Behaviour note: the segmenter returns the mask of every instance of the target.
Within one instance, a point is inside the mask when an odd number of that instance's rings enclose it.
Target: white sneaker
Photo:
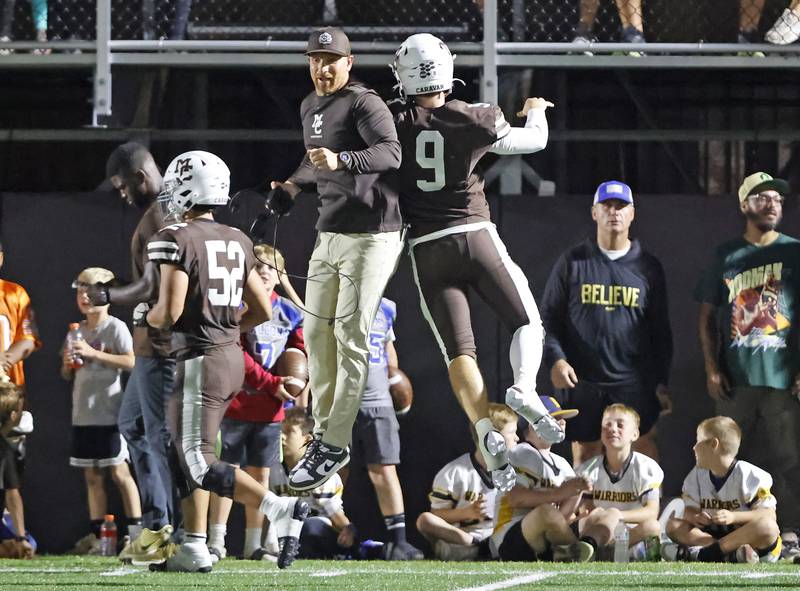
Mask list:
[[[306,502],[298,498],[281,498],[285,503],[281,509],[279,514],[272,522],[275,527],[279,542],[278,567],[282,569],[289,567],[294,561],[300,549],[299,539],[304,522],[308,516],[310,509]]]
[[[211,555],[205,543],[192,543],[190,544],[181,544],[176,552],[162,563],[158,564],[150,564],[149,569],[153,571],[180,572],[195,572],[206,573],[211,572],[213,565]]]
[[[535,402],[530,397],[525,394],[516,386],[512,386],[506,390],[505,401],[508,406],[532,425],[537,434],[545,441],[550,444],[556,444],[562,442],[565,437],[565,433],[554,418],[548,413],[536,395],[532,395]],[[537,401],[542,408],[535,408],[534,405]]]
[[[735,556],[735,560],[737,563],[752,564],[756,564],[760,562],[760,558],[755,550],[749,545],[745,544],[736,549]]]
[[[479,546],[472,544],[468,545],[454,544],[438,539],[434,546],[434,555],[438,560],[447,561],[474,561],[478,558]]]
[[[660,554],[665,561],[675,562],[676,561],[697,561],[699,552],[703,548],[699,546],[686,546],[681,544],[671,543],[661,544]]]
[[[479,440],[479,449],[484,459],[487,469],[490,473],[494,485],[497,490],[504,492],[508,492],[514,487],[516,480],[516,474],[513,467],[508,462],[508,452],[505,440],[501,434],[495,430],[490,430],[483,438]]]
[[[552,546],[553,562],[588,562],[594,557],[594,549],[592,545],[583,541],[578,541],[571,544],[565,545],[556,545]]]
[[[342,467],[348,463],[350,458],[348,448],[342,448],[324,443],[321,438],[315,437],[308,445],[303,457],[291,471],[289,475],[289,487],[297,491],[306,491],[316,488],[325,482]]]
[[[782,14],[768,31],[765,35],[765,41],[773,44],[784,45],[793,43],[800,38],[800,15],[787,7]]]
[[[211,555],[212,563],[215,564],[226,557],[227,551],[225,547],[212,546],[208,546],[209,551]]]

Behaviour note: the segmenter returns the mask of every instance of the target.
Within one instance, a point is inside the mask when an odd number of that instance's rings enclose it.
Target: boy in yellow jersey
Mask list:
[[[524,440],[509,453],[509,461],[516,471],[516,484],[514,488],[497,499],[495,525],[491,543],[493,555],[507,561],[551,560],[569,562],[585,562],[592,558],[595,549],[589,544],[578,540],[570,527],[583,490],[591,489],[585,478],[577,477],[568,461],[550,450],[551,444],[542,439],[528,423]],[[562,409],[553,397],[540,396],[541,402],[562,429],[566,429],[566,420],[577,415],[579,411],[574,409]]]
[[[629,548],[646,539],[661,534],[658,520],[661,485],[663,481],[663,471],[653,459],[632,449],[633,443],[638,439],[640,418],[634,409],[622,404],[612,404],[604,410],[601,426],[601,440],[605,453],[589,459],[576,469],[576,473],[586,477],[592,485],[591,499],[585,508],[590,512],[580,521],[581,540],[591,544],[597,552],[613,546],[614,531],[621,520],[629,527]]]
[[[694,449],[696,465],[684,480],[683,491],[685,510],[682,518],[673,518],[667,523],[666,531],[675,544],[664,545],[661,552],[667,560],[684,560],[710,562],[775,562],[780,557],[781,541],[776,516],[777,501],[770,491],[773,480],[769,473],[747,462],[736,459],[741,439],[741,430],[735,421],[729,417],[718,416],[704,420],[698,425]]]

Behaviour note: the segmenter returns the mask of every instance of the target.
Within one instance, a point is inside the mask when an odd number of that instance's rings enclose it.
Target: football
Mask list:
[[[284,387],[291,396],[296,397],[300,394],[305,387],[308,380],[308,368],[306,354],[297,348],[288,348],[277,359],[271,370],[274,375],[292,378],[284,383]]]
[[[389,366],[388,371],[390,391],[396,415],[401,416],[407,414],[410,410],[413,399],[413,390],[412,385],[407,375],[402,370]]]

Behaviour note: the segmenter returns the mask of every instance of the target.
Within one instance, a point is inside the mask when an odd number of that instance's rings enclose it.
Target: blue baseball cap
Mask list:
[[[545,408],[552,417],[559,419],[569,419],[579,415],[579,410],[575,409],[563,409],[555,398],[548,396],[539,396]]]
[[[601,183],[598,187],[594,195],[593,204],[601,203],[608,200],[615,199],[625,202],[632,205],[633,203],[633,197],[631,189],[628,185],[620,181],[612,180]]]

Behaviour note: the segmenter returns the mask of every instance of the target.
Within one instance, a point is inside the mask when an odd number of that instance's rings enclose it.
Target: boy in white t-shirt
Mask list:
[[[488,541],[493,531],[493,518],[495,511],[495,489],[483,458],[477,446],[477,436],[473,428],[472,433],[476,446],[474,453],[465,453],[444,466],[436,475],[429,495],[431,510],[420,515],[416,523],[417,529],[433,547],[435,557],[441,560],[472,560],[489,555]],[[509,450],[513,448],[518,440],[516,433],[517,415],[505,404],[489,403],[489,418],[494,429],[501,433]]]
[[[781,540],[776,517],[777,501],[770,491],[773,481],[769,473],[749,463],[736,458],[741,440],[741,430],[735,421],[729,417],[719,416],[703,420],[697,428],[696,443],[693,448],[697,464],[684,480],[682,494],[685,505],[683,518],[673,518],[667,523],[666,532],[675,543],[662,547],[662,555],[668,560],[684,560],[710,562],[776,562],[780,556]]]
[[[578,540],[570,527],[583,491],[591,489],[587,480],[576,476],[569,461],[550,451],[550,444],[545,441],[528,424],[524,440],[509,453],[509,461],[516,471],[516,485],[511,491],[498,497],[496,504],[495,527],[491,543],[493,555],[505,561],[526,561],[547,560],[585,562],[592,558],[595,549],[589,544]],[[540,396],[541,402],[562,429],[566,429],[566,420],[577,415],[579,411],[574,409],[563,409],[553,397]]]
[[[591,498],[581,506],[579,528],[581,540],[591,544],[595,550],[595,555],[606,556],[613,546],[614,531],[621,520],[629,527],[629,547],[633,546],[647,538],[660,535],[660,526],[658,520],[661,487],[663,480],[663,471],[654,460],[640,453],[632,451],[632,445],[639,437],[639,415],[634,409],[622,404],[612,404],[604,410],[601,426],[601,441],[604,447],[604,453],[589,459],[576,469],[576,473],[588,479],[592,486]]]

